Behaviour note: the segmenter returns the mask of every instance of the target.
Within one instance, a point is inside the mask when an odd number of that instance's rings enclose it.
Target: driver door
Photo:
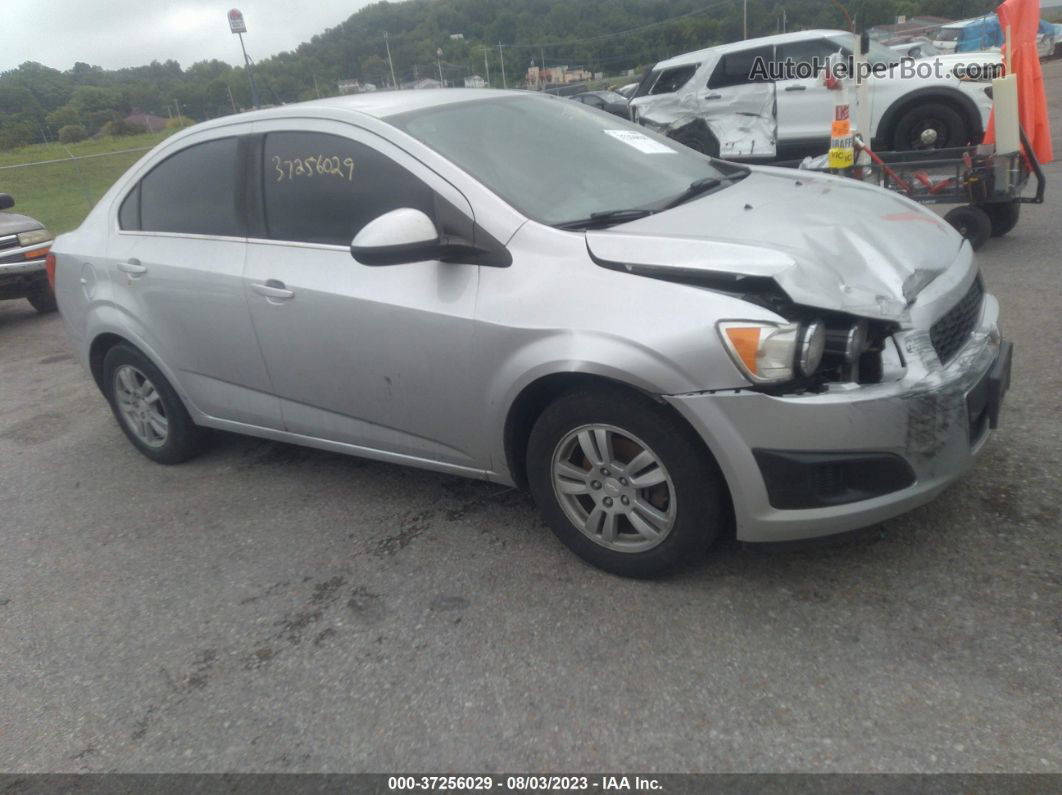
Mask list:
[[[459,465],[471,464],[469,427],[476,427],[476,396],[469,393],[474,311],[480,269],[473,265],[429,261],[371,268],[352,259],[349,242],[371,220],[396,208],[409,207],[425,211],[441,229],[471,222],[471,208],[457,189],[381,138],[346,125],[300,119],[296,130],[290,121],[258,125],[262,187],[261,227],[248,243],[245,273],[246,298],[271,381],[280,400],[284,425],[288,432],[416,458]]]

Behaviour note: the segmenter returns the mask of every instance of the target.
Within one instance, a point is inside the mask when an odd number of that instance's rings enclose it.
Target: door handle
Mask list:
[[[283,282],[274,279],[270,279],[263,283],[254,283],[251,285],[253,290],[257,293],[268,298],[285,300],[294,298],[294,291],[286,288]]]
[[[148,269],[136,258],[132,258],[128,260],[118,263],[117,267],[119,271],[132,275],[142,275],[146,273]]]
[[[791,85],[783,89],[787,92],[794,91],[805,91],[807,86],[799,85]]]
[[[721,99],[722,95],[718,93],[705,94],[703,98],[706,100],[710,100]]]

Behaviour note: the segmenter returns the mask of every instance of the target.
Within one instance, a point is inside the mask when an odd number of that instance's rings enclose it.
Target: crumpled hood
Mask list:
[[[601,262],[680,275],[682,271],[705,275],[770,277],[798,304],[883,319],[899,320],[919,291],[954,262],[964,241],[952,227],[930,211],[894,193],[851,180],[777,168],[757,168],[738,183],[676,208],[609,229],[588,231],[585,238],[592,257]]]
[[[43,227],[41,223],[31,217],[8,211],[0,211],[0,235],[8,235],[40,228]]]

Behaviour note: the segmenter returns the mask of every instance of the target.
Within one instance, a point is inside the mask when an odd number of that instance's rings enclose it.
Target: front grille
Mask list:
[[[10,236],[4,236],[0,237],[0,250],[18,247],[18,239],[16,235],[12,235]]]
[[[965,296],[950,310],[933,324],[930,331],[931,342],[942,363],[948,363],[962,347],[975,327],[979,317],[984,291],[981,277],[979,273]]]

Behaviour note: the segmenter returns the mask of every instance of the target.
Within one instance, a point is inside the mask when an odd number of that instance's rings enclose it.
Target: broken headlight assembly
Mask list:
[[[792,386],[797,391],[822,391],[827,383],[880,383],[883,376],[882,352],[894,329],[889,325],[837,313],[827,313],[823,316],[808,317],[786,323],[774,323],[754,321],[723,321],[718,324],[720,335],[729,354],[743,374],[757,387]]]
[[[799,377],[807,378],[813,375],[820,365],[824,352],[826,336],[824,324],[817,320],[781,324],[753,321],[721,321],[718,325],[719,331],[728,352],[738,367],[754,384],[763,385],[781,384]]]

